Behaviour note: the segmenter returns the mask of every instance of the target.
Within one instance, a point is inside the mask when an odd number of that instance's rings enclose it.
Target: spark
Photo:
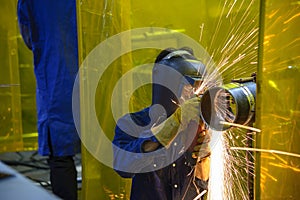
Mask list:
[[[221,51],[221,53],[225,50],[223,49],[227,49],[226,48],[230,42],[231,42],[235,35],[232,35],[231,37],[227,42],[224,47]]]
[[[175,101],[175,100],[171,99],[171,102],[178,106],[182,106]]]
[[[231,150],[240,150],[249,151],[262,152],[266,153],[279,154],[289,156],[300,158],[300,154],[293,153],[289,152],[282,151],[269,149],[261,149],[255,148],[239,147],[230,147]]]
[[[300,16],[300,13],[298,13],[292,16],[292,17],[285,21],[284,20],[284,24],[286,24],[298,17]]]
[[[222,121],[221,123],[220,121],[220,124],[225,125],[233,126],[249,130],[256,132],[261,132],[261,130],[256,128],[244,125],[234,123],[226,122]]]
[[[235,0],[231,7],[230,8],[226,16],[227,19],[230,14],[232,10],[235,5],[235,3],[238,1],[236,0]]]
[[[264,174],[265,176],[270,178],[274,181],[277,182],[278,181],[275,177],[270,174],[266,172]]]
[[[233,0],[224,0],[223,5],[220,9],[220,17],[218,20],[211,39],[211,45],[207,48],[211,55],[211,59],[206,62],[207,70],[203,77],[203,84],[196,90],[200,93],[214,87],[223,85],[221,74],[230,70],[234,70],[234,74],[239,76],[245,73],[245,68],[252,67],[256,71],[257,59],[257,39],[259,27],[254,22],[258,20],[258,14],[251,15],[251,10],[255,1],[251,0],[250,2]],[[217,113],[228,125],[233,126],[233,129],[229,129],[223,132],[212,131],[211,149],[211,170],[208,191],[208,199],[230,199],[228,200],[238,199],[247,200],[249,192],[247,185],[247,177],[245,177],[245,170],[251,177],[254,167],[253,163],[254,157],[250,154],[245,155],[245,151],[235,151],[230,148],[232,146],[237,146],[239,140],[245,145],[252,137],[244,133],[247,129],[256,132],[261,132],[261,130],[247,126],[240,126],[234,123],[235,115],[224,105],[229,103],[225,96],[221,94],[220,99],[215,99],[218,101],[216,105]],[[229,30],[225,38],[222,29],[225,24],[223,20],[230,20],[229,23],[233,25]],[[204,23],[200,28],[200,40],[202,40],[204,28]],[[241,61],[247,65],[237,68],[236,65]],[[219,44],[219,37],[225,39],[223,43]],[[239,133],[237,138],[234,131],[238,131],[243,132],[243,134]],[[218,59],[215,66],[213,59]],[[214,143],[212,138],[218,138]],[[220,48],[212,49],[216,46]]]
[[[216,141],[213,146],[211,154],[211,161],[210,166],[211,164],[210,171],[210,175],[209,188],[214,188],[209,190],[208,199],[222,199],[224,192],[224,184],[225,160],[225,156],[224,152],[226,152],[225,149],[225,142],[223,136],[213,131],[211,135],[212,137],[212,141]]]
[[[192,200],[197,200],[201,198],[203,195],[207,193],[207,190],[205,190],[203,191]]]
[[[200,31],[199,42],[203,39],[202,38],[204,27],[204,23],[202,23],[200,27]]]
[[[239,56],[234,60],[233,60],[232,64],[234,64],[240,61],[244,58],[245,58],[246,54],[239,54]]]
[[[300,172],[300,169],[296,167],[294,167],[284,164],[270,163],[268,164],[276,167],[278,167],[288,169],[290,169],[296,172]]]

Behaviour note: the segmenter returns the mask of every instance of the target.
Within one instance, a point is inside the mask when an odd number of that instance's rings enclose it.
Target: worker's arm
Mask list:
[[[200,113],[199,112],[200,99],[199,97],[195,97],[186,101],[181,105],[180,105],[174,113],[162,123],[156,126],[152,127],[151,131],[155,136],[160,144],[166,147],[168,147],[175,137],[176,137],[177,133],[185,129],[192,120],[198,122]],[[146,141],[143,146],[143,148],[145,152],[152,151],[156,150],[160,145],[155,142],[151,141]]]
[[[24,0],[18,0],[17,9],[18,22],[21,35],[27,47],[31,50],[32,50],[31,34],[30,27],[30,15],[28,6],[25,2]]]

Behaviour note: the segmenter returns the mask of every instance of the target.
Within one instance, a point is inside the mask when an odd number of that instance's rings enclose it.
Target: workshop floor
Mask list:
[[[27,151],[25,152],[16,152],[4,153],[0,153],[0,160],[4,163],[17,171],[21,174],[29,179],[30,179],[36,184],[44,188],[50,192],[51,192],[51,187],[49,177],[49,168],[47,164],[47,157],[40,156],[36,151]],[[81,188],[82,177],[81,174],[81,155],[79,154],[74,158],[78,174],[77,178],[78,182],[78,200],[80,200],[81,194],[80,196]]]

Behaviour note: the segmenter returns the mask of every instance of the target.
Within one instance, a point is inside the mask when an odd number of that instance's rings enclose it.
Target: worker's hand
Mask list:
[[[210,135],[208,131],[209,130],[202,129],[202,130],[200,129],[197,134],[198,138],[197,139],[196,144],[193,148],[193,150],[192,157],[198,160],[198,161],[202,161],[200,160],[210,156],[211,152],[210,145]]]
[[[197,123],[200,119],[200,97],[194,97],[190,99],[183,102],[175,112],[174,114],[183,127],[183,129],[187,127],[187,125],[192,121],[196,121]]]
[[[201,161],[197,162],[195,166],[195,169],[194,176],[203,181],[208,181],[210,172],[210,158],[209,156],[204,158]]]
[[[161,145],[168,147],[172,140],[174,139],[178,132],[179,131],[180,123],[176,114],[177,113],[173,113],[173,114],[160,124],[151,128],[152,133],[153,133]],[[149,146],[146,142],[143,149],[147,152],[147,146]],[[153,151],[152,148],[155,145],[153,144],[152,144],[150,149],[152,149],[149,151]]]
[[[211,137],[209,131],[204,128],[199,127],[197,135],[198,136],[196,144],[193,148],[192,157],[197,160],[195,167],[195,176],[199,179],[203,181],[207,181],[209,179],[210,167],[210,156],[211,152],[210,145],[210,139]]]
[[[200,99],[199,97],[195,97],[193,98],[188,100],[181,104],[173,114],[162,123],[157,126],[152,127],[151,130],[152,132],[158,140],[163,146],[167,147],[170,143],[180,131],[187,128],[189,123],[189,122],[193,121],[198,123],[200,118]]]

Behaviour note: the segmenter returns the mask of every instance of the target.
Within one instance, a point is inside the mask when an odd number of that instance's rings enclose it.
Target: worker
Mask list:
[[[152,104],[148,107],[136,112],[126,114],[118,119],[113,140],[114,160],[114,169],[121,176],[125,178],[132,178],[131,200],[160,200],[193,199],[200,195],[206,193],[208,189],[210,158],[210,151],[209,144],[210,138],[209,133],[204,124],[200,118],[200,97],[194,94],[196,85],[200,83],[206,68],[199,60],[194,57],[192,49],[186,47],[180,49],[168,48],[164,50],[157,56],[152,72]]]
[[[78,55],[77,36],[76,13],[76,0],[59,1],[47,0],[18,0],[17,9],[18,20],[21,34],[26,45],[33,52],[34,69],[36,80],[36,93],[37,113],[38,123],[37,127],[38,133],[38,152],[43,156],[48,156],[48,162],[50,169],[50,179],[53,193],[62,198],[62,199],[73,200],[77,199],[77,173],[74,161],[74,156],[80,152],[80,139],[75,128],[72,111],[72,93],[74,81],[78,71]]]

